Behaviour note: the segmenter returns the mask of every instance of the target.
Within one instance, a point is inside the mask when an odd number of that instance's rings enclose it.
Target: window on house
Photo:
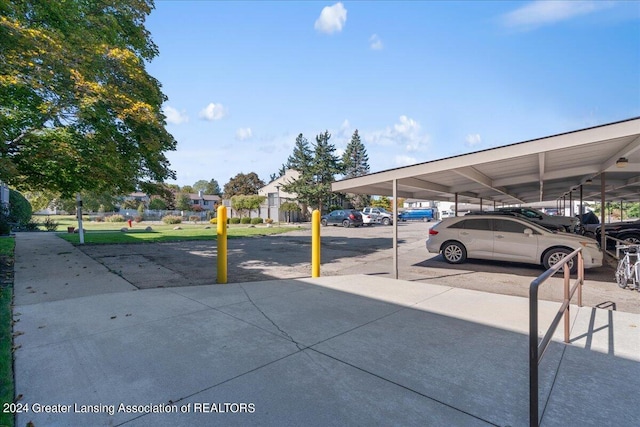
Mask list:
[[[271,207],[275,207],[277,206],[277,202],[278,196],[277,198],[277,193],[268,193],[268,205]]]

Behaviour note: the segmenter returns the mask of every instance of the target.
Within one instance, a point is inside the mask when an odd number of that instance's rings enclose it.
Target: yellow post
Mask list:
[[[227,284],[227,214],[225,206],[219,206],[217,209],[217,284]]]
[[[314,210],[312,214],[312,277],[320,277],[320,257],[321,259],[320,250],[320,213],[318,210]]]

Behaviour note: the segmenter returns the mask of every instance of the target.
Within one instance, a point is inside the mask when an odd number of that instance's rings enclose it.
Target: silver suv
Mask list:
[[[370,223],[381,223],[384,225],[391,225],[393,222],[393,218],[392,213],[388,212],[384,208],[376,207],[365,207],[362,211],[363,216],[370,216]],[[366,219],[364,223],[367,223]]]

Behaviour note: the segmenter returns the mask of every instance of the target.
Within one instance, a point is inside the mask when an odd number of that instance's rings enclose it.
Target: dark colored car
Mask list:
[[[332,225],[341,225],[344,227],[349,227],[353,226],[358,227],[363,225],[363,220],[362,216],[360,212],[356,210],[345,209],[343,210],[335,210],[321,217],[321,223],[323,226]]]
[[[468,215],[494,215],[498,216],[502,215],[510,216],[533,222],[540,226],[546,228],[551,231],[566,231],[565,227],[560,225],[545,223],[547,224],[542,224],[538,222],[531,221],[531,218],[518,212],[509,210],[496,210],[494,211],[472,211],[465,214]]]
[[[527,207],[502,207],[497,209],[498,211],[509,212],[513,212],[522,215],[528,219],[528,220],[552,230],[560,227],[564,228],[566,232],[575,232],[579,230],[579,219],[574,217],[556,216],[546,214],[539,210]]]
[[[640,244],[640,220],[629,222],[624,222],[605,224],[605,235],[634,244]],[[614,248],[617,242],[611,240],[607,240],[607,248]],[[597,227],[596,234],[597,239],[600,243],[600,235],[601,227]]]

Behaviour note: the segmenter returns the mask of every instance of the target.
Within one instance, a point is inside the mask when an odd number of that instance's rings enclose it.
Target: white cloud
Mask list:
[[[417,159],[416,158],[404,155],[396,155],[394,159],[396,166],[405,166],[412,165],[417,163]]]
[[[163,107],[164,115],[165,113],[167,123],[179,125],[180,124],[189,122],[189,118],[184,110],[181,112],[176,109],[172,107],[167,105],[168,106]]]
[[[536,0],[504,15],[503,20],[504,26],[526,30],[542,26],[547,25],[574,18],[574,17],[591,13],[612,6],[613,2],[603,1],[579,0],[566,1],[568,0],[549,1]]]
[[[341,31],[346,22],[347,16],[347,10],[340,1],[332,6],[328,6],[323,8],[319,17],[315,22],[314,28],[318,31],[328,34]]]
[[[429,136],[422,133],[420,124],[416,121],[404,115],[399,117],[399,122],[393,125],[393,127],[388,127],[383,130],[379,130],[367,133],[363,135],[364,142],[384,146],[399,145],[404,146],[405,151],[409,152],[418,151],[425,149],[429,141]]]
[[[249,139],[253,136],[251,128],[239,128],[236,132],[236,139],[242,141]]]
[[[466,136],[465,140],[468,147],[473,147],[481,143],[482,142],[481,137],[479,134],[470,134]]]
[[[373,34],[369,39],[370,47],[370,49],[375,50],[382,50],[383,48],[383,44],[380,38],[377,34]]]
[[[223,105],[221,104],[210,103],[204,109],[200,111],[200,117],[206,120],[211,121],[215,121],[221,119],[227,115],[227,111]]]

